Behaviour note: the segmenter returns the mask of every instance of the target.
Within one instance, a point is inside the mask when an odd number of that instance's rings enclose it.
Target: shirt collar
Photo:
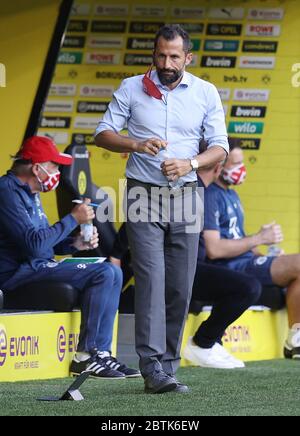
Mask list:
[[[215,182],[215,183],[212,184],[217,187],[219,189],[223,191],[227,192],[230,190],[229,186],[228,188],[224,188],[224,187]]]
[[[30,186],[26,183],[23,183],[10,169],[7,173],[7,176],[14,181],[14,183],[31,195],[34,196],[34,195],[31,190]]]
[[[188,87],[190,84],[189,76],[187,72],[185,70],[181,81],[178,85],[177,88],[180,87]],[[151,78],[156,85],[161,88],[165,88],[166,86],[161,84],[156,70],[154,70],[151,75]]]

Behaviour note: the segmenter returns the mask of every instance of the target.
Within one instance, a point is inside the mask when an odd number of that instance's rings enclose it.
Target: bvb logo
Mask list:
[[[64,359],[66,352],[66,342],[67,344],[66,338],[66,334],[65,330],[63,326],[62,325],[59,329],[57,337],[57,355],[60,362],[62,362]]]
[[[7,354],[7,338],[5,328],[4,326],[0,325],[0,366],[1,368],[4,364],[6,360]]]
[[[84,195],[87,189],[87,179],[86,175],[84,171],[82,171],[79,173],[78,180],[78,188],[80,195]]]

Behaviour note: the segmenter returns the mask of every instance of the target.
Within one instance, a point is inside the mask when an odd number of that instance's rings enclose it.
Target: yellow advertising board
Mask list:
[[[60,378],[69,377],[69,364],[76,350],[79,335],[80,321],[80,312],[56,313],[0,314],[0,382]],[[283,342],[286,336],[287,323],[285,310],[275,313],[265,309],[254,308],[247,311],[233,324],[227,329],[223,339],[224,346],[236,357],[245,361],[255,361],[281,358]],[[206,310],[197,316],[190,314],[185,328],[182,347],[184,348],[189,337],[194,335],[201,323],[206,320],[210,312]],[[117,334],[117,318],[114,330],[113,348],[112,353],[116,356]],[[180,366],[189,366],[192,364],[183,358]]]
[[[265,308],[259,307],[253,307],[246,311],[238,320],[228,327],[222,339],[224,347],[237,358],[246,361],[253,361],[277,359],[283,357],[283,345],[287,330],[286,311],[273,312]],[[210,309],[208,308],[197,316],[190,314],[186,323],[182,346],[183,350],[189,337],[193,337],[200,325],[207,319],[210,314]],[[192,364],[185,359],[182,359],[181,366],[189,366]]]
[[[76,349],[79,337],[80,323],[80,312],[75,311],[70,313],[58,313],[0,314],[0,382],[41,379],[60,378],[69,376],[69,366]],[[114,356],[116,352],[117,330],[117,320],[114,329],[113,352]]]

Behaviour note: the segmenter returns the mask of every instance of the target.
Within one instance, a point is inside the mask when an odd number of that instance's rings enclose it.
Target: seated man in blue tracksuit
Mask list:
[[[81,304],[82,321],[77,352],[71,364],[70,372],[77,375],[88,368],[96,378],[122,379],[139,376],[139,371],[127,367],[111,356],[111,345],[114,320],[118,307],[122,283],[122,274],[120,269],[110,263],[92,264],[81,262],[77,264],[55,262],[54,255],[71,254],[78,251],[97,248],[99,239],[96,229],[89,243],[85,243],[81,234],[75,237],[68,237],[79,225],[93,219],[96,215],[88,203],[77,205],[72,212],[51,227],[41,205],[40,192],[48,192],[57,188],[60,178],[59,165],[72,165],[72,157],[59,152],[54,143],[48,138],[35,136],[26,140],[16,156],[11,170],[0,179],[0,287],[5,294],[22,285],[44,280],[51,282],[68,282],[82,293]]]
[[[243,161],[243,151],[240,147],[233,144],[223,170],[217,181],[206,190],[205,201],[206,210],[211,212],[205,214],[204,235],[207,257],[215,264],[224,266],[232,270],[245,273],[259,280],[263,286],[274,285],[287,289],[287,303],[289,323],[289,333],[284,347],[285,357],[289,358],[300,359],[300,254],[286,255],[275,255],[262,256],[257,249],[261,245],[271,246],[282,242],[283,238],[281,227],[274,222],[263,226],[259,232],[250,236],[246,236],[244,228],[244,212],[239,196],[231,187],[242,183],[246,176],[246,170]]]

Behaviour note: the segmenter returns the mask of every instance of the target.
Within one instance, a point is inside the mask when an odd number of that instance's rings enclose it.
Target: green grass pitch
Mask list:
[[[248,363],[245,370],[214,370],[198,368],[183,368],[179,370],[177,375],[179,380],[189,385],[191,393],[181,394],[145,395],[143,391],[143,379],[113,381],[89,379],[83,384],[80,390],[86,400],[79,402],[68,401],[53,403],[37,402],[37,397],[62,394],[72,381],[72,379],[62,379],[16,383],[0,383],[0,416],[12,415],[31,416],[49,415],[68,416],[72,415],[91,416],[211,416],[219,415],[240,416],[255,416],[259,415],[268,416],[300,416],[300,383],[299,378],[300,362],[294,361],[277,360],[261,362]]]

